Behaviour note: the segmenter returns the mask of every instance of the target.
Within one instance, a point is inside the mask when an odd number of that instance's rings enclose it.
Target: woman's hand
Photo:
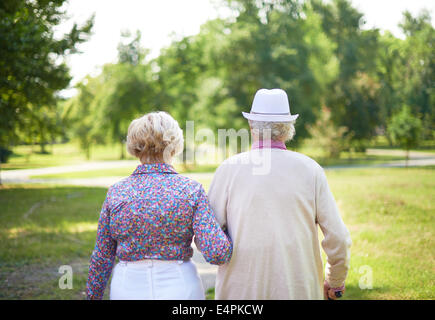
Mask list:
[[[324,283],[324,299],[327,300],[335,300],[343,296],[345,291],[345,288],[344,283],[341,287],[337,288],[331,288],[326,280]]]

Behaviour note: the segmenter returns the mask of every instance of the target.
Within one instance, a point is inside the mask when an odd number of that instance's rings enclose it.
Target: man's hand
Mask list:
[[[342,287],[338,288],[334,288],[334,289],[330,287],[327,281],[325,281],[324,284],[324,299],[327,300],[336,300],[336,299],[341,297],[344,295],[345,289],[344,284]]]

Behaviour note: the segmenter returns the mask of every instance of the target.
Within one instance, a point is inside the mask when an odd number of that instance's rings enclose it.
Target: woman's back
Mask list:
[[[168,164],[158,163],[156,164],[143,164],[137,167],[132,175],[112,186],[108,193],[108,206],[110,210],[110,233],[113,239],[118,242],[117,256],[122,260],[131,261],[142,259],[182,260],[192,257],[193,251],[191,245],[194,234],[199,238],[208,236],[203,233],[213,232],[214,225],[207,215],[209,215],[207,203],[202,186],[197,182],[186,177],[180,175]],[[219,264],[225,260],[227,248],[222,245],[223,254],[203,252],[208,262]]]

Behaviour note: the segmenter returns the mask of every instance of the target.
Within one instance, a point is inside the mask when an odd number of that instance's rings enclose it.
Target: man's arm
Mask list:
[[[316,176],[316,219],[324,235],[322,246],[327,256],[327,262],[325,272],[325,279],[331,288],[338,288],[344,285],[349,267],[350,257],[350,247],[352,242],[348,231],[341,218],[334,198],[330,189],[323,169],[319,165]]]

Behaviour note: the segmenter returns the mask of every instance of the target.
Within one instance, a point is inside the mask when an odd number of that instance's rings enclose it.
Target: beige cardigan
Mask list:
[[[322,246],[327,256],[325,275],[326,279],[332,287],[340,287],[346,278],[349,266],[351,241],[349,233],[341,218],[323,170],[315,161],[299,153],[277,149],[259,149],[239,154],[224,161],[216,172],[209,191],[209,199],[212,207],[221,226],[226,226],[233,241],[233,254],[230,262],[219,267],[216,282],[216,299],[323,299],[323,270],[317,226],[319,225],[324,235]]]

